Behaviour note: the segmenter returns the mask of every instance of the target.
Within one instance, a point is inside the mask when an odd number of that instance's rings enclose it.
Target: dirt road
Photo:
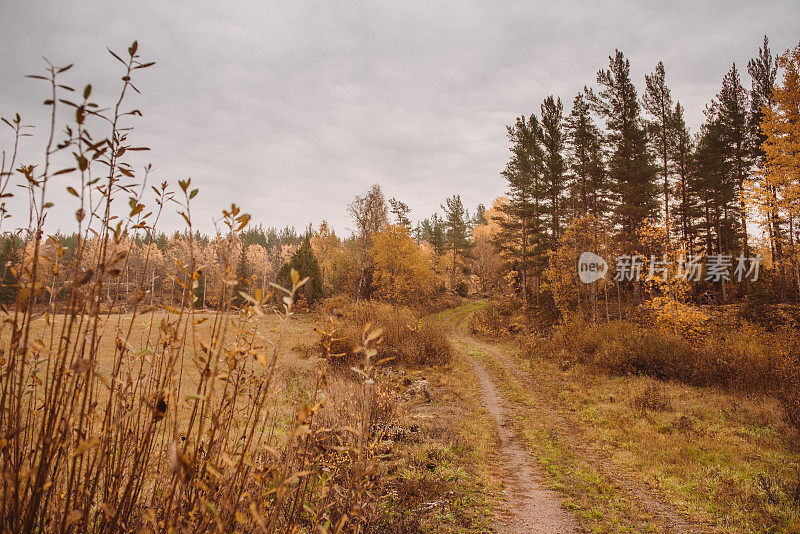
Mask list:
[[[542,416],[547,418],[554,426],[561,427],[564,444],[584,462],[591,465],[631,502],[626,525],[616,524],[625,531],[676,532],[709,532],[704,526],[694,524],[662,502],[645,487],[632,479],[582,444],[579,430],[573,427],[568,418],[557,406],[549,405],[530,377],[519,366],[516,358],[503,347],[472,337],[467,330],[468,319],[481,305],[472,303],[442,314],[439,320],[450,329],[453,345],[472,366],[480,384],[484,407],[495,421],[500,445],[499,464],[506,500],[499,505],[495,523],[496,530],[501,533],[561,533],[586,532],[577,517],[562,506],[563,494],[549,489],[549,479],[519,434],[519,426],[514,424],[521,416],[519,402],[509,399],[497,370],[501,368],[525,384],[525,389],[535,399]]]
[[[511,413],[487,370],[470,353],[470,338],[463,332],[463,324],[470,312],[459,312],[447,319],[452,328],[454,344],[461,354],[469,360],[480,383],[484,408],[490,413],[496,424],[500,447],[499,454],[505,498],[495,519],[495,527],[498,533],[521,534],[552,533],[570,534],[584,531],[572,514],[562,507],[559,495],[546,487],[543,482],[545,475],[529,452],[525,450],[515,432],[510,419]]]
[[[576,520],[560,506],[560,497],[552,491],[545,488],[541,482],[543,475],[532,457],[521,445],[510,424],[509,415],[502,398],[484,367],[472,357],[468,356],[481,385],[485,407],[495,420],[499,437],[504,487],[507,500],[502,513],[495,521],[497,531],[503,533],[563,533],[582,532]]]

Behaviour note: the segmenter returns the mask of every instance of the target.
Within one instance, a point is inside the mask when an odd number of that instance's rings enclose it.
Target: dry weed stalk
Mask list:
[[[125,111],[125,96],[133,89],[132,75],[154,63],[141,61],[135,41],[123,55],[108,51],[124,67],[120,92],[112,108],[104,109],[91,100],[91,84],[71,100],[65,96],[76,92],[59,78],[71,68],[47,64],[45,76],[31,76],[49,84],[50,128],[42,166],[16,164],[19,140],[27,134],[19,116],[3,121],[14,130],[14,147],[8,160],[4,153],[0,167],[0,198],[8,197],[12,180],[20,178],[27,191],[30,208],[24,255],[17,264],[2,266],[13,274],[16,303],[2,310],[0,353],[0,459],[4,481],[0,506],[0,527],[4,531],[224,531],[295,532],[302,526],[322,532],[360,531],[370,475],[366,427],[346,431],[334,451],[317,446],[330,430],[315,427],[315,413],[325,405],[326,378],[320,373],[311,402],[299,410],[286,440],[277,438],[275,373],[297,292],[308,281],[293,271],[291,288],[274,287],[282,297],[277,340],[261,332],[270,295],[260,288],[245,293],[235,273],[235,247],[250,218],[235,205],[223,212],[224,262],[223,307],[210,314],[195,307],[197,287],[205,266],[198,264],[192,239],[185,259],[179,259],[173,280],[181,292],[180,303],[162,310],[153,308],[147,256],[131,297],[112,298],[108,287],[129,270],[131,235],[152,239],[163,210],[174,203],[193,236],[191,201],[198,193],[189,180],[179,181],[180,191],[172,191],[166,182],[148,188],[148,166],[139,184],[125,154],[148,149],[130,145],[128,119],[142,114],[137,110]],[[58,242],[46,242],[56,253],[43,255],[45,219],[53,207],[46,194],[53,177],[74,178],[67,190],[79,203],[75,212],[78,240],[73,257],[67,261]],[[41,298],[56,289],[38,281],[44,268],[69,279],[66,299]],[[65,128],[65,139],[56,142],[56,116],[62,105],[74,110],[74,122]],[[363,410],[369,410],[371,333],[365,332],[363,350],[367,360]],[[73,160],[72,165],[54,171],[54,161]],[[104,137],[89,132],[99,124],[108,129]],[[0,204],[0,223],[8,217],[5,204]],[[127,208],[113,201],[128,196]],[[146,206],[152,192],[154,208]]]

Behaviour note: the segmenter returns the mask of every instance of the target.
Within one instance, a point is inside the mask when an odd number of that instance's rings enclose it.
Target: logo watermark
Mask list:
[[[608,264],[603,258],[591,252],[583,252],[580,256],[578,262],[578,275],[582,282],[587,284],[592,283],[605,277],[608,271]]]
[[[689,255],[679,257],[676,262],[668,261],[666,254],[660,258],[653,255],[649,259],[640,255],[621,255],[616,258],[614,280],[618,282],[629,281],[652,280],[657,277],[666,280],[670,278],[672,269],[676,270],[673,279],[692,282],[706,281],[715,282],[736,280],[737,282],[748,281],[754,282],[758,280],[762,258],[760,255],[749,257],[742,255],[735,258],[731,255],[715,254],[717,255]],[[588,251],[581,254],[578,261],[578,275],[582,283],[589,284],[604,278],[608,272],[608,263],[599,255]]]

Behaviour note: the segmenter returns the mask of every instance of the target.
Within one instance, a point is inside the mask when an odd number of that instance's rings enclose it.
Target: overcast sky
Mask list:
[[[137,38],[143,58],[159,62],[134,79],[142,94],[128,102],[145,114],[135,121],[134,141],[152,148],[139,163],[153,162],[155,181],[190,178],[202,189],[192,210],[203,231],[213,231],[212,220],[234,200],[263,225],[303,227],[327,218],[341,234],[350,227],[345,204],[374,183],[411,206],[414,220],[431,215],[446,197],[458,192],[471,212],[479,202],[488,204],[505,189],[499,175],[509,155],[504,127],[520,114],[538,113],[542,99],[552,93],[562,98],[567,113],[576,93],[595,80],[597,70],[608,66],[608,55],[619,47],[630,59],[637,90],[660,59],[664,62],[673,97],[683,102],[693,131],[700,125],[703,107],[718,90],[723,76],[735,60],[749,88],[746,65],[768,33],[774,53],[800,42],[800,1],[496,2],[455,1],[273,2],[82,1],[0,0],[0,115],[8,117],[18,112],[39,130],[36,138],[26,140],[25,159],[37,163],[45,138],[45,86],[22,76],[40,70],[43,56],[58,64],[77,63],[65,77],[78,88],[91,81],[98,101],[107,105],[120,85],[118,66],[104,48],[123,50]],[[63,191],[71,177],[56,178],[50,226],[71,229],[74,207]],[[18,223],[27,218],[18,204],[13,204]],[[7,148],[11,137],[3,130],[0,145]]]

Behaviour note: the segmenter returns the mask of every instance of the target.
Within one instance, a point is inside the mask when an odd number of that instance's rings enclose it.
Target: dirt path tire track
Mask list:
[[[563,411],[549,403],[544,392],[539,389],[528,373],[521,369],[513,356],[503,348],[475,338],[467,333],[466,322],[477,309],[474,305],[455,310],[449,318],[449,323],[452,328],[453,338],[465,347],[471,347],[484,353],[496,363],[504,367],[535,396],[537,402],[559,426],[565,445],[630,495],[642,510],[646,511],[654,519],[658,532],[671,533],[705,533],[714,531],[706,525],[698,524],[661,501],[650,489],[633,480],[633,476],[614,465],[609,465],[607,461],[595,452],[583,445],[582,432],[564,416]],[[494,402],[500,406],[500,420],[495,416],[499,429],[513,440],[515,447],[520,446],[510,424],[505,425],[509,412],[488,371],[473,357],[466,352],[462,351],[474,368],[486,397],[488,391]],[[511,530],[508,532],[540,532],[527,530]],[[557,528],[541,532],[559,532]],[[557,494],[549,497],[558,502]],[[528,451],[523,449],[522,453],[530,457]],[[487,402],[487,408],[491,412],[491,403]],[[540,473],[538,479],[542,480],[541,469],[537,469]],[[498,532],[505,532],[502,528],[498,528]]]
[[[498,452],[501,460],[501,473],[506,500],[494,522],[496,532],[503,534],[568,534],[585,532],[574,516],[562,507],[560,495],[547,488],[544,483],[545,475],[532,455],[524,448],[514,430],[510,411],[487,370],[467,350],[459,351],[470,363],[479,382],[483,399],[483,406],[493,418],[496,425],[500,448]],[[469,311],[459,310],[449,318],[454,329],[454,336],[463,342],[457,332],[465,317],[469,315]]]
[[[706,527],[692,522],[684,515],[672,509],[664,503],[646,487],[633,481],[633,475],[627,472],[620,466],[612,466],[601,456],[584,445],[583,433],[573,424],[569,422],[557,408],[548,403],[544,394],[536,388],[536,384],[531,381],[529,375],[519,367],[512,357],[502,350],[487,343],[471,338],[471,343],[508,369],[534,395],[541,406],[551,414],[561,429],[562,437],[571,450],[583,458],[599,472],[606,476],[630,494],[642,509],[646,511],[654,520],[660,533],[705,533],[711,531]]]
[[[479,381],[483,396],[483,405],[495,420],[500,444],[501,469],[507,502],[502,514],[495,519],[495,527],[498,532],[511,534],[558,533],[573,533],[584,532],[577,521],[565,510],[561,507],[559,495],[546,488],[539,482],[544,476],[529,453],[519,444],[519,439],[515,434],[502,398],[485,368],[465,351],[464,356],[469,360]]]

